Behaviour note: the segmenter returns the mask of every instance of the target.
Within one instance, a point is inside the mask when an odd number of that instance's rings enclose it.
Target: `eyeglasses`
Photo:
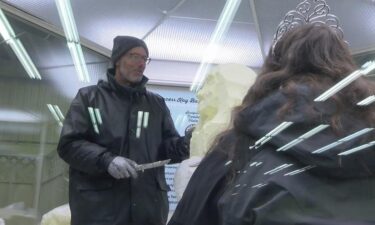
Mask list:
[[[134,62],[138,62],[143,61],[145,64],[149,64],[151,62],[151,58],[147,57],[134,53],[130,53],[129,55],[128,53],[128,58],[132,61]]]

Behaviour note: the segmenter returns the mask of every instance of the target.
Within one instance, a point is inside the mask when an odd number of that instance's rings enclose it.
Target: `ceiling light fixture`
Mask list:
[[[359,106],[366,106],[371,104],[375,102],[375,95],[373,95],[365,99],[358,103],[356,104]]]
[[[374,128],[365,128],[346,137],[339,140],[338,141],[328,145],[319,149],[314,151],[313,154],[318,154],[329,150],[335,147],[344,143],[345,142],[349,141],[365,134],[370,132],[374,130]]]
[[[16,36],[10,24],[2,10],[1,8],[0,11],[0,32],[2,36],[5,41],[12,49],[16,55],[22,65],[31,79],[36,79],[41,80],[41,76],[35,65],[32,61],[29,55],[21,42]]]
[[[83,54],[77,29],[73,14],[73,11],[69,0],[55,0],[60,18],[64,31],[67,40],[68,46],[70,52],[80,81],[83,82],[90,82],[90,76],[89,76],[85,60]]]
[[[289,127],[294,123],[292,122],[284,122],[282,123],[274,129],[268,133],[263,137],[257,141],[256,142],[254,146],[250,146],[249,148],[250,150],[255,148],[256,149],[260,147],[272,139],[272,138],[280,133]]]
[[[319,125],[310,131],[304,134],[298,138],[283,146],[276,150],[279,151],[285,151],[293,147],[307,139],[320,132],[329,127],[329,125]]]
[[[357,79],[362,76],[367,75],[373,70],[375,69],[375,61],[369,61],[362,66],[361,69],[355,71],[341,81],[325,92],[314,100],[316,102],[323,102],[337,93]]]
[[[357,152],[368,148],[374,146],[375,146],[375,141],[371,142],[367,144],[362,145],[358,147],[352,149],[341,153],[337,155],[342,156],[346,156]]]
[[[47,104],[47,106],[52,115],[56,121],[59,125],[60,126],[62,127],[63,126],[63,122],[65,118],[62,113],[59,107],[60,106],[49,104]]]
[[[190,90],[196,92],[200,89],[203,84],[205,77],[211,66],[212,61],[213,62],[217,55],[221,46],[221,43],[227,33],[229,28],[240,5],[241,0],[227,0],[214,31],[211,37],[210,42],[207,47],[200,65],[194,79]]]

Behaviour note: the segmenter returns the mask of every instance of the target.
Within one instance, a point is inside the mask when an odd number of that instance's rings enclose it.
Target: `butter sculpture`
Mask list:
[[[199,121],[192,135],[190,146],[191,154],[191,158],[182,162],[176,173],[174,182],[177,199],[180,200],[185,189],[192,175],[202,158],[208,151],[216,136],[230,126],[231,114],[234,107],[240,105],[249,88],[254,84],[256,77],[256,73],[251,69],[243,65],[231,64],[225,64],[214,67],[208,74],[201,90],[196,94],[199,101],[198,110],[200,117]]]
[[[241,104],[243,98],[256,79],[256,73],[247,67],[242,65],[232,64],[227,64],[214,67],[208,75],[202,88],[197,95],[199,101],[198,108],[200,119],[193,133],[191,144],[191,156],[204,156],[210,147],[215,137],[221,132],[228,128],[230,124],[231,114],[233,108]]]

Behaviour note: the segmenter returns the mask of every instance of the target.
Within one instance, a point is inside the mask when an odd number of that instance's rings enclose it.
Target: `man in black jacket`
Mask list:
[[[81,88],[72,103],[66,117],[58,146],[58,153],[70,166],[69,202],[72,215],[72,225],[83,225],[87,224],[104,225],[161,225],[166,223],[168,211],[168,205],[167,192],[170,188],[166,184],[163,167],[148,170],[138,173],[136,170],[137,164],[149,163],[170,158],[172,163],[177,163],[189,157],[189,138],[180,137],[175,128],[169,111],[163,98],[146,90],[145,86],[148,80],[143,74],[149,59],[148,48],[142,40],[127,36],[119,36],[114,39],[114,45],[112,55],[113,68],[108,70],[107,75],[108,81],[99,81],[97,85]]]

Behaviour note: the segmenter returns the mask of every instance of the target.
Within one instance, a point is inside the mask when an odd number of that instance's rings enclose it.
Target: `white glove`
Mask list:
[[[137,178],[138,176],[136,169],[137,163],[129,159],[123,157],[117,156],[112,161],[109,165],[107,170],[110,175],[116,179],[133,178]]]
[[[176,171],[174,179],[174,187],[176,195],[178,202],[182,197],[184,192],[194,172],[200,163],[202,159],[202,157],[201,157],[194,156],[189,159],[183,161],[180,165]]]

